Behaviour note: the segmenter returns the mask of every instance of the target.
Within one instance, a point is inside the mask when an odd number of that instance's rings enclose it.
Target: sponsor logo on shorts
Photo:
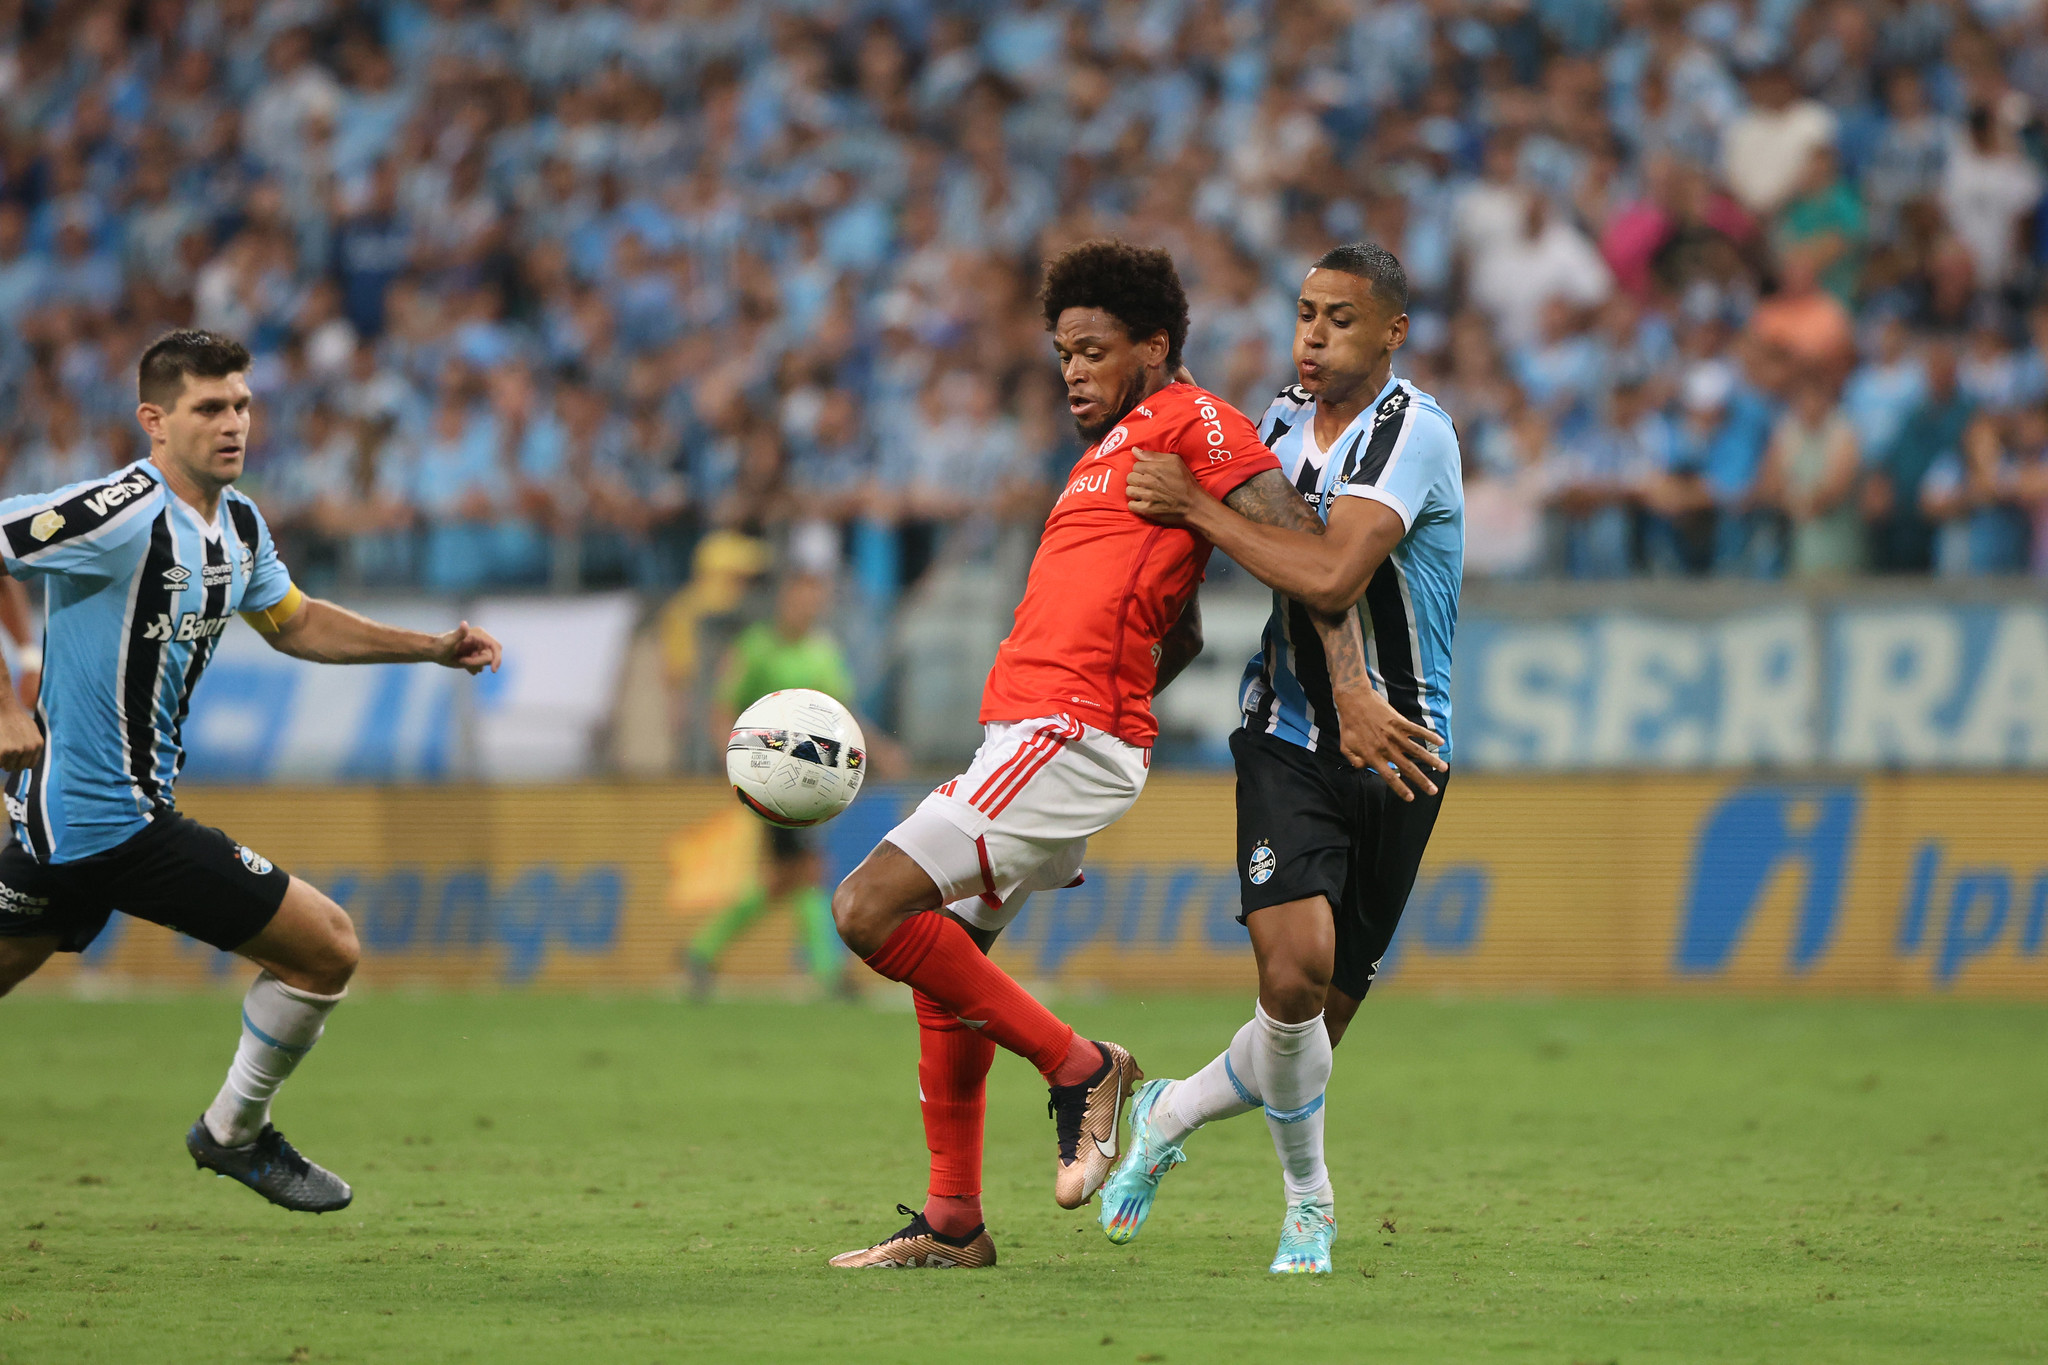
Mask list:
[[[26,801],[9,793],[4,799],[6,811],[9,819],[16,824],[24,824],[28,821]]]
[[[1272,878],[1277,867],[1277,857],[1268,844],[1261,842],[1254,850],[1248,862],[1248,879],[1254,885],[1262,885]]]
[[[274,869],[272,862],[245,845],[237,845],[237,856],[244,867],[254,875],[263,876],[270,874]]]
[[[48,909],[49,903],[47,898],[30,895],[0,882],[0,914],[23,916],[40,914]]]

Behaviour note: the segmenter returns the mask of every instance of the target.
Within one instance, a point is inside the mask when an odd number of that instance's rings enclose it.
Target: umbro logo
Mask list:
[[[189,570],[181,565],[174,565],[163,571],[163,578],[166,586],[174,591],[180,590],[188,583],[192,576]]]

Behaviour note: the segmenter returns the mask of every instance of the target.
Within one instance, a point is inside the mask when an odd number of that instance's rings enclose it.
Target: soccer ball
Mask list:
[[[785,828],[817,825],[839,814],[856,797],[866,770],[865,740],[858,724],[844,705],[822,692],[806,689],[787,689],[768,694],[747,708],[739,717],[728,740],[727,774],[739,801],[768,822]]]

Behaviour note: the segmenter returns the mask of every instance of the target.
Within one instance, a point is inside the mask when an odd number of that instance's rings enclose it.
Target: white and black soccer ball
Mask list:
[[[771,824],[790,828],[816,825],[835,817],[853,801],[863,781],[867,759],[864,736],[851,713],[831,696],[811,689],[786,689],[763,696],[740,715],[731,733],[727,753],[727,774],[739,801]]]

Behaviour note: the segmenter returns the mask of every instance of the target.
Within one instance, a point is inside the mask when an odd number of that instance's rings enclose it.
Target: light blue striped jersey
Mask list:
[[[1260,436],[1326,523],[1340,497],[1363,497],[1385,504],[1399,515],[1407,532],[1372,577],[1358,606],[1374,685],[1401,714],[1444,737],[1443,757],[1451,755],[1450,667],[1462,576],[1464,512],[1460,455],[1455,427],[1435,399],[1395,377],[1326,451],[1315,443],[1313,399],[1296,385],[1283,390],[1260,421]],[[1338,727],[1322,644],[1304,607],[1276,593],[1260,651],[1247,666],[1239,695],[1245,724],[1310,749],[1337,752]]]
[[[43,758],[8,782],[6,804],[16,840],[41,862],[70,862],[121,844],[172,805],[172,789],[184,759],[180,736],[190,697],[222,631],[237,612],[268,610],[291,593],[290,579],[255,503],[232,488],[224,493],[213,525],[168,489],[159,470],[145,459],[102,479],[0,502],[0,555],[13,578],[42,577],[45,585],[44,664],[37,718],[46,740]]]

